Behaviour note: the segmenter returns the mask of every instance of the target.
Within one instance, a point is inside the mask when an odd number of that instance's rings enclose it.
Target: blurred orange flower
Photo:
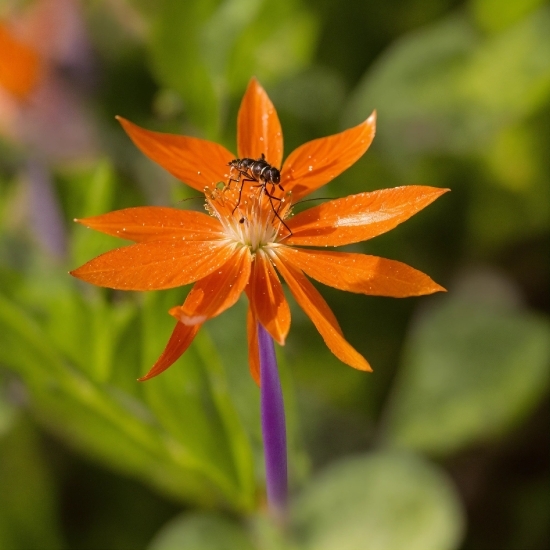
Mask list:
[[[5,18],[0,21],[0,138],[20,152],[17,158],[21,176],[21,184],[26,187],[27,206],[25,228],[31,228],[36,240],[52,256],[62,258],[66,251],[65,226],[61,209],[51,178],[50,167],[60,162],[79,162],[93,157],[97,150],[94,126],[86,111],[85,97],[92,87],[95,72],[92,54],[78,0],[36,0],[19,5],[17,10],[6,10]]]
[[[40,62],[38,55],[31,47],[16,38],[2,21],[0,21],[0,86],[20,99],[26,98],[38,81]]]
[[[37,0],[22,11],[0,21],[0,133],[12,142],[26,147],[33,155],[50,160],[74,160],[95,152],[95,138],[85,111],[81,89],[90,87],[94,72],[91,52],[78,3],[74,0]]]
[[[361,157],[372,142],[375,132],[374,112],[365,122],[341,133],[306,143],[291,153],[280,169],[280,185],[244,176],[229,165],[236,157],[221,145],[195,138],[147,131],[124,119],[119,119],[127,133],[142,152],[177,178],[205,195],[208,214],[162,207],[141,207],[126,209],[76,221],[93,229],[138,243],[105,253],[72,272],[74,276],[95,285],[124,290],[160,290],[196,282],[183,304],[169,311],[178,321],[165,350],[143,380],[156,376],[174,363],[189,346],[203,323],[234,305],[244,290],[249,300],[247,327],[250,369],[253,377],[259,383],[257,328],[258,321],[280,345],[284,344],[290,325],[290,312],[278,274],[283,277],[297,302],[313,322],[330,350],[343,362],[357,369],[371,371],[369,364],[346,340],[330,308],[305,275],[338,289],[365,294],[398,297],[416,296],[445,290],[426,275],[400,262],[362,254],[301,248],[305,246],[321,247],[345,245],[369,239],[390,230],[428,205],[448,190],[422,186],[410,186],[363,193],[329,201],[290,217],[291,206],[340,174]],[[262,87],[253,79],[249,85],[239,110],[237,136],[239,158],[264,160],[273,167],[280,168],[283,155],[283,141],[280,123],[273,105]]]

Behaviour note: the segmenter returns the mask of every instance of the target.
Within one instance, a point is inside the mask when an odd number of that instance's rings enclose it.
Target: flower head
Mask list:
[[[37,52],[24,42],[18,39],[3,21],[0,21],[0,87],[17,98],[21,100],[25,99],[35,86],[38,79],[40,67],[40,60]]]
[[[50,160],[71,160],[92,153],[95,148],[95,138],[86,114],[78,84],[90,86],[93,71],[91,50],[86,34],[78,2],[74,0],[37,0],[6,19],[0,19],[0,133],[14,143],[22,145],[35,156]]]
[[[207,213],[160,207],[141,207],[126,209],[76,221],[101,232],[131,240],[137,243],[105,253],[72,272],[74,276],[96,285],[125,290],[159,290],[196,282],[183,304],[169,310],[177,322],[166,348],[150,371],[141,380],[146,380],[164,371],[183,354],[204,322],[232,306],[244,291],[250,301],[247,322],[250,368],[254,379],[259,383],[258,323],[280,344],[284,344],[290,325],[290,311],[279,277],[283,278],[295,299],[313,322],[330,350],[343,362],[357,369],[371,371],[369,364],[346,340],[330,308],[305,275],[336,288],[358,293],[397,297],[416,296],[445,290],[426,275],[400,262],[354,253],[302,248],[337,246],[360,242],[390,230],[428,205],[448,190],[421,186],[410,186],[363,193],[329,201],[291,217],[292,205],[339,175],[362,156],[372,142],[375,131],[375,113],[358,126],[335,135],[308,142],[291,153],[283,163],[283,136],[277,113],[263,88],[253,78],[248,87],[239,110],[237,134],[238,158],[221,145],[200,139],[148,131],[120,117],[121,124],[141,151],[187,185],[205,194]]]
[[[50,168],[53,163],[80,160],[94,153],[96,146],[93,126],[84,108],[83,83],[89,91],[92,78],[91,50],[85,31],[78,0],[36,0],[9,11],[9,17],[0,19],[0,139],[7,138],[7,142],[19,148],[23,154],[17,157],[25,160],[20,168],[27,191],[29,224],[36,240],[53,257],[64,257],[66,250],[66,235],[60,208],[52,181]]]

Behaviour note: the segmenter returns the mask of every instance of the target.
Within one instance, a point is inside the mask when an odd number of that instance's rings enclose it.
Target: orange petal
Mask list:
[[[140,381],[145,381],[156,376],[164,371],[172,365],[187,349],[195,337],[201,325],[188,326],[181,323],[177,323],[166,347],[156,362],[146,375],[138,379]]]
[[[285,222],[293,232],[284,242],[289,245],[338,246],[367,240],[390,230],[427,206],[440,196],[450,190],[423,186],[406,186],[353,195],[327,202],[298,214]]]
[[[243,290],[249,281],[252,261],[250,252],[247,247],[242,247],[222,266],[208,276],[198,281],[188,295],[183,306],[172,308],[169,313],[182,323],[190,325],[201,324],[208,319],[218,315],[236,303]]]
[[[258,386],[260,386],[260,365],[259,352],[257,328],[257,321],[250,307],[247,314],[247,334],[248,344],[249,366],[250,372],[252,377]]]
[[[138,148],[148,157],[166,170],[175,177],[197,190],[202,192],[206,186],[213,187],[220,181],[227,182],[229,177],[228,162],[234,159],[234,155],[222,146],[209,141],[191,137],[149,131],[138,126],[121,117],[116,117],[124,129]]]
[[[235,252],[235,247],[213,241],[150,241],[116,249],[101,255],[70,273],[74,276],[95,285],[122,290],[157,290],[176,287],[194,282],[208,275],[225,263]]]
[[[268,163],[278,168],[281,166],[283,151],[283,140],[281,126],[275,108],[264,90],[255,78],[252,78],[241,103],[238,115],[237,132],[238,153],[240,158],[249,158],[258,159],[263,153]]]
[[[374,111],[367,120],[355,127],[334,135],[314,140],[304,144],[292,152],[286,160],[281,171],[281,184],[287,192],[292,190],[292,198],[294,202],[298,200],[324,185],[342,173],[359,159],[366,151],[374,138],[376,123],[376,115]]]
[[[281,247],[278,251],[278,255],[293,266],[304,271],[307,275],[320,282],[338,289],[362,294],[395,297],[406,297],[423,295],[446,290],[425,274],[403,263],[374,256],[351,253],[309,250],[286,247]]]
[[[85,226],[106,234],[138,242],[175,239],[182,240],[212,240],[223,237],[222,227],[218,219],[200,212],[163,207],[136,207],[111,212],[98,216],[74,220]]]
[[[283,291],[282,286],[270,260],[263,251],[257,251],[254,261],[247,294],[255,317],[266,329],[279,345],[283,346],[290,327],[290,310]]]
[[[33,49],[17,39],[8,29],[6,25],[0,22],[0,86],[20,99],[25,99],[35,86],[39,78],[40,66],[40,60],[37,52]]]
[[[331,352],[343,362],[354,368],[365,371],[373,371],[368,363],[344,338],[337,321],[329,307],[322,297],[300,270],[295,269],[281,258],[274,258],[275,265],[284,278],[297,302],[313,322]]]

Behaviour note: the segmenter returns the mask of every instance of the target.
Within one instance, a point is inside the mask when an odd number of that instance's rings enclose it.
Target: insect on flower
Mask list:
[[[308,277],[335,288],[361,294],[396,297],[418,296],[445,290],[428,276],[401,262],[358,253],[330,251],[325,248],[361,242],[391,230],[430,204],[448,190],[418,185],[372,191],[328,201],[290,217],[291,201],[299,201],[345,171],[365,153],[374,138],[376,118],[374,113],[361,123],[338,134],[314,140],[299,147],[283,161],[283,142],[281,126],[275,109],[266,93],[256,80],[252,78],[240,107],[237,128],[237,156],[219,144],[197,138],[152,132],[119,117],[122,126],[141,151],[187,185],[204,194],[206,213],[162,207],[130,208],[76,221],[99,231],[130,240],[136,243],[103,254],[73,271],[72,275],[90,283],[115,289],[144,291],[165,289],[195,283],[183,304],[169,310],[177,322],[165,350],[142,380],[158,375],[172,365],[188,348],[203,323],[231,307],[244,292],[249,302],[247,322],[249,361],[252,377],[260,383],[258,334],[265,330],[274,341],[283,346],[290,327],[290,309],[279,277],[284,279],[292,295],[314,324],[330,351],[343,362],[359,370],[370,371],[371,367],[364,357],[347,342],[332,311]]]
[[[240,183],[239,196],[233,211],[233,214],[241,202],[243,186],[247,182],[260,182],[255,187],[260,188],[260,193],[264,193],[268,198],[275,217],[282,223],[291,236],[292,232],[280,216],[279,211],[285,200],[285,197],[279,197],[274,194],[277,188],[284,193],[284,189],[280,183],[280,171],[276,168],[270,165],[265,159],[265,155],[263,152],[259,159],[255,160],[250,158],[234,159],[228,163],[232,170],[237,172],[236,177],[230,177],[227,184],[229,188],[232,182]],[[271,190],[267,189],[267,184],[271,184]],[[276,209],[274,200],[279,202]],[[242,217],[239,222],[243,223],[245,219]]]

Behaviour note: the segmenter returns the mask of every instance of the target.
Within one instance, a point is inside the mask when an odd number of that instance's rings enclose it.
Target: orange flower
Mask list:
[[[308,142],[297,149],[286,159],[280,171],[280,186],[250,180],[228,165],[236,157],[221,145],[195,138],[147,131],[120,117],[121,124],[140,150],[177,178],[205,195],[208,214],[162,207],[140,207],[127,209],[76,221],[96,230],[138,243],[105,253],[72,272],[74,276],[97,285],[122,290],[160,290],[196,282],[183,304],[170,310],[177,323],[165,350],[143,380],[156,376],[174,363],[190,345],[202,323],[232,306],[244,290],[249,300],[247,325],[250,368],[253,378],[259,383],[257,328],[258,321],[280,345],[284,344],[290,325],[290,312],[279,277],[283,277],[295,299],[313,322],[330,350],[344,363],[364,371],[371,371],[369,364],[346,340],[330,308],[305,275],[336,288],[358,293],[397,297],[416,296],[445,290],[426,275],[400,262],[355,253],[299,248],[294,245],[321,247],[345,245],[369,239],[390,230],[428,205],[447,190],[421,186],[410,186],[364,193],[329,201],[290,217],[291,206],[340,174],[361,157],[372,141],[375,131],[374,112],[366,121],[342,133]],[[280,168],[283,155],[282,131],[275,109],[262,87],[253,79],[249,85],[239,110],[237,139],[239,157],[257,160],[263,155],[272,167]]]
[[[0,87],[2,87],[19,99],[25,99],[35,86],[38,80],[40,65],[38,54],[29,46],[23,42],[17,39],[4,22],[0,21]]]

